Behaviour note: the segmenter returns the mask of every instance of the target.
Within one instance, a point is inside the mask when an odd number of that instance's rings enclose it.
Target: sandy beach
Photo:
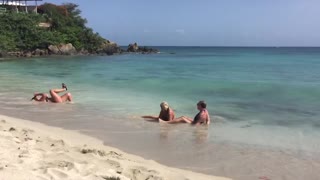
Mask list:
[[[320,1],[227,1],[208,1],[201,3],[194,1],[159,1],[155,3],[148,1],[116,1],[10,0],[0,0],[0,180],[150,180],[320,180],[320,37],[319,32]],[[166,120],[175,119],[184,123],[161,122],[158,118]],[[170,110],[163,111],[161,104],[165,101]]]
[[[16,180],[71,179],[78,180],[85,179],[104,180],[108,179],[139,180],[184,180],[188,179],[207,180],[226,180],[229,178],[216,177],[168,167],[151,160],[147,160],[137,156],[125,153],[120,150],[111,147],[105,146],[99,140],[86,136],[74,131],[70,131],[59,128],[47,126],[42,124],[6,116],[0,115],[0,180]]]

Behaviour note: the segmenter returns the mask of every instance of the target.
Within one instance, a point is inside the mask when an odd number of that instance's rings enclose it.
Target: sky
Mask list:
[[[105,38],[115,42],[121,45],[127,45],[130,43],[136,42],[141,45],[157,46],[320,46],[320,0],[156,0],[45,0],[41,1],[57,4],[69,2],[78,4],[84,18],[88,20],[88,26]]]

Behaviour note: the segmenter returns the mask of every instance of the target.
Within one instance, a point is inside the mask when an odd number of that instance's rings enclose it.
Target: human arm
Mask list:
[[[169,119],[167,120],[171,121],[174,120],[175,116],[174,112],[170,107],[169,112]]]
[[[207,115],[207,120],[206,124],[209,125],[211,122],[210,116],[208,112]]]

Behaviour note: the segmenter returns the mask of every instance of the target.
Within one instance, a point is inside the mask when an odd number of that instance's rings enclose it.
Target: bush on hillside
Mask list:
[[[81,12],[78,8],[78,5],[70,3],[64,4],[60,6],[48,3],[39,6],[39,14],[31,13],[23,13],[9,12],[0,14],[0,51],[26,51],[34,50],[38,48],[42,49],[46,48],[50,45],[57,45],[61,43],[72,43],[77,50],[84,49],[88,50],[89,52],[93,52],[100,48],[102,43],[105,41],[99,34],[93,32],[91,28],[86,27],[87,20],[80,16]],[[39,24],[45,22],[51,25],[49,28],[40,27]]]

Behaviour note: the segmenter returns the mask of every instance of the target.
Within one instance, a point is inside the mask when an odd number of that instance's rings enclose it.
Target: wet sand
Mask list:
[[[59,179],[81,179],[104,180],[108,179],[135,180],[143,180],[147,179],[152,180],[168,179],[181,180],[191,179],[208,180],[223,180],[229,178],[216,177],[168,167],[160,164],[152,160],[147,160],[137,156],[125,153],[121,150],[103,145],[101,141],[78,133],[74,131],[69,131],[58,128],[46,126],[42,124],[6,116],[0,115],[0,160],[0,169],[1,179],[37,179],[42,180],[46,179],[50,180]]]
[[[242,180],[273,179],[285,180],[288,179],[303,179],[318,180],[320,176],[317,170],[320,169],[320,156],[319,151],[307,151],[302,148],[306,144],[304,137],[297,149],[286,148],[286,141],[290,141],[290,137],[282,139],[274,128],[272,137],[268,138],[256,139],[270,144],[273,138],[278,140],[277,146],[264,146],[253,143],[254,139],[250,133],[245,136],[252,144],[235,141],[240,138],[234,130],[230,129],[225,129],[224,123],[215,121],[212,125],[214,128],[209,129],[203,128],[191,128],[190,126],[182,124],[178,125],[166,125],[145,121],[137,116],[132,116],[128,119],[120,119],[125,117],[114,117],[113,114],[95,114],[93,119],[94,111],[79,111],[77,106],[65,105],[57,106],[53,104],[40,105],[22,105],[24,108],[23,112],[8,108],[4,114],[21,118],[26,118],[31,120],[49,125],[80,132],[87,135],[100,139],[105,145],[118,148],[126,152],[140,156],[147,159],[152,159],[167,166],[178,168],[211,175],[226,177]],[[319,143],[313,138],[311,150],[315,150],[319,149]],[[240,128],[241,134],[245,131],[250,132],[252,127],[243,126],[246,128]],[[233,142],[220,139],[223,134],[230,136],[226,139],[233,139]],[[283,147],[278,146],[279,142],[283,142]],[[260,129],[261,134],[265,133]],[[253,134],[258,134],[254,130]]]

